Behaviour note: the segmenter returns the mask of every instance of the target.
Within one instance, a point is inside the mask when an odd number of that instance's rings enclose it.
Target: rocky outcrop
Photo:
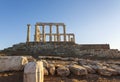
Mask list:
[[[48,70],[51,75],[55,75],[55,69],[56,71],[54,64],[49,64],[48,66]]]
[[[52,60],[52,61],[50,60],[46,61],[45,59],[44,62],[46,62],[44,66],[46,69],[44,69],[48,71],[47,74],[45,72],[45,76],[46,74],[47,76],[49,72],[50,75],[54,75],[58,74],[57,75],[62,77],[64,76],[65,77],[71,75],[81,76],[91,74],[95,74],[105,76],[109,76],[120,75],[120,67],[119,63],[112,62],[110,63],[111,62],[108,63],[104,61],[105,62],[97,61],[90,60],[80,59],[75,59],[69,60],[72,58],[65,58],[68,59],[63,61],[63,59],[59,57],[59,60],[58,61],[54,60],[56,61]],[[58,57],[54,57],[55,60],[55,58],[58,59]],[[47,66],[48,64],[48,68]],[[70,61],[67,61],[68,60]]]
[[[96,71],[91,67],[87,65],[83,65],[84,68],[87,69],[88,73],[93,74],[91,73],[96,73]]]
[[[101,75],[106,76],[117,75],[119,73],[115,70],[110,68],[101,68],[103,69],[98,69],[98,73]]]
[[[84,68],[84,67],[77,65],[70,65],[69,68],[71,72],[75,75],[87,75],[88,74],[87,69]]]
[[[44,75],[49,75],[49,74],[48,70],[44,67],[43,69],[44,71]]]
[[[70,72],[69,68],[64,66],[61,66],[57,68],[57,75],[61,76],[65,77],[63,76],[67,76],[71,73]]]
[[[64,80],[66,82],[71,82],[71,80],[67,80],[66,78],[72,78],[70,79],[74,78],[73,79],[77,77],[78,79],[73,80],[75,81],[79,81],[83,76],[85,80],[86,79],[91,78],[91,79],[95,78],[99,78],[99,76],[104,77],[106,76],[110,78],[118,76],[120,76],[120,62],[118,61],[106,61],[108,60],[104,61],[99,61],[97,60],[95,61],[87,59],[88,60],[84,59],[74,58],[67,57],[69,58],[55,57],[50,57],[46,56],[48,57],[40,57],[41,61],[43,64],[43,68],[44,68],[43,72],[46,78],[47,77],[51,77],[48,79],[52,81],[44,81],[47,82],[55,82],[59,80],[62,81]],[[34,67],[35,62],[38,62],[33,59],[34,58],[29,57],[25,57],[27,61],[28,60],[30,61],[28,62],[34,61],[33,66]],[[27,65],[31,64],[29,63],[26,65],[25,63],[24,65],[28,67]],[[56,80],[51,79],[53,78],[54,76]],[[8,62],[10,63],[14,60],[10,61]],[[33,68],[29,66],[31,69],[29,70],[33,69]],[[9,76],[3,75],[4,76],[8,77]],[[26,71],[28,71],[28,70],[26,68]],[[5,58],[4,56],[3,60]],[[1,61],[2,59],[2,58],[0,59]],[[33,72],[31,71],[30,71],[28,72],[31,72]],[[31,74],[33,73],[30,73],[30,75]],[[17,59],[16,61],[18,61]],[[5,63],[4,61],[3,63]],[[13,66],[12,68],[14,68]],[[20,71],[22,71],[21,69]],[[1,82],[3,82],[2,80]],[[57,78],[59,79],[56,79]]]

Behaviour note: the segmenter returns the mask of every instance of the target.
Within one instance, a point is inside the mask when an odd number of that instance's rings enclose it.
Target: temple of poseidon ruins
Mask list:
[[[59,56],[57,55],[64,56],[81,56],[79,55],[83,52],[87,52],[89,53],[85,53],[83,54],[88,54],[93,52],[97,50],[98,51],[105,50],[109,50],[110,48],[109,44],[77,44],[75,41],[75,37],[74,33],[70,33],[66,32],[66,30],[67,26],[63,23],[46,23],[38,22],[34,25],[36,26],[32,26],[29,24],[27,24],[27,35],[26,42],[13,45],[14,46],[5,49],[0,52],[8,55],[50,55],[48,56],[52,55]],[[30,41],[31,30],[29,29],[34,28],[35,28],[35,32],[33,36],[34,36],[34,41]]]
[[[27,34],[26,41],[22,43],[16,44],[12,46],[0,51],[0,82],[51,82],[100,82],[108,82],[107,79],[110,82],[120,82],[120,61],[119,63],[120,57],[120,51],[116,49],[110,49],[110,48],[109,44],[79,44],[75,42],[75,37],[74,33],[68,33],[66,30],[67,26],[63,23],[47,23],[37,22],[34,27],[33,25],[27,24]],[[30,38],[31,33],[31,29],[32,27],[35,31],[34,35],[33,33],[34,39],[32,42]],[[101,81],[101,79],[102,79],[106,81]],[[114,81],[110,81],[111,79]]]
[[[34,40],[36,42],[45,42],[43,43],[48,42],[74,42],[75,44],[75,35],[72,33],[66,33],[66,25],[63,23],[36,23],[35,27],[35,31]],[[31,25],[29,24],[26,26],[28,27],[27,32],[27,42],[30,42],[30,29]],[[54,27],[56,27],[56,33],[54,33],[52,32]],[[49,28],[49,33],[46,33],[45,28],[47,28],[47,31]],[[49,39],[47,42],[46,38],[48,35]],[[61,34],[59,30],[60,30],[63,29],[63,31]]]

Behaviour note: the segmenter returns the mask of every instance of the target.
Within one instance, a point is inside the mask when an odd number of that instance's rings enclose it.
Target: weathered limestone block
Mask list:
[[[84,68],[84,67],[77,65],[70,65],[69,68],[71,72],[75,75],[87,75],[88,74],[87,69]]]
[[[112,65],[109,66],[114,69],[118,72],[119,75],[120,73],[120,66],[112,64]]]
[[[70,72],[69,68],[64,66],[61,66],[57,68],[57,74],[61,76],[67,76],[71,73]]]
[[[24,67],[28,62],[27,58],[22,56],[0,56],[0,72],[9,71],[15,71],[22,70]]]
[[[48,68],[48,62],[46,60],[42,60],[43,64],[44,67],[47,68]]]
[[[88,66],[89,66],[96,71],[99,69],[101,69],[105,66],[102,66],[102,65],[98,63],[99,64],[91,64],[93,65],[89,64]]]
[[[98,73],[101,75],[107,76],[116,75],[118,74],[116,70],[109,68],[101,68],[103,69],[98,69]]]
[[[86,60],[82,59],[81,58],[78,62],[79,65],[87,65],[88,64]]]
[[[89,66],[85,65],[82,66],[87,69],[88,73],[96,73],[96,71]]]
[[[47,68],[44,67],[43,69],[44,71],[44,75],[49,75],[49,73],[47,69]]]
[[[55,68],[54,64],[49,64],[48,69],[50,74],[53,75],[55,74]]]
[[[30,62],[25,66],[24,71],[24,82],[43,82],[44,80],[44,75],[43,66],[43,62],[39,61],[35,62]]]

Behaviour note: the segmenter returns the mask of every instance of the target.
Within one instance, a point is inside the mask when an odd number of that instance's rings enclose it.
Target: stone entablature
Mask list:
[[[35,24],[35,29],[34,42],[45,42],[43,43],[48,42],[74,42],[75,44],[75,35],[72,33],[66,33],[66,25],[63,23],[42,23],[40,22]],[[26,25],[28,26],[27,35],[27,42],[30,42],[30,24]],[[56,33],[53,33],[53,27],[56,27]],[[49,29],[49,33],[46,33],[45,28],[48,28]],[[63,29],[62,33],[60,33],[61,27]],[[48,35],[49,39],[47,42],[46,38]],[[39,29],[42,27],[42,30]]]

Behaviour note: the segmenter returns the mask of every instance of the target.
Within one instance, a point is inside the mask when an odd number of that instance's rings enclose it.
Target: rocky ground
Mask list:
[[[44,73],[45,79],[44,77],[44,82],[120,82],[120,61],[118,60],[96,60],[84,59],[69,57],[63,57],[47,56],[39,56],[40,60],[43,62],[44,68]],[[19,71],[14,71],[4,72],[0,73],[0,82],[23,82],[23,70]],[[34,61],[36,61],[30,56],[26,57],[28,58],[29,62]]]
[[[65,82],[120,82],[120,61],[118,60],[103,60],[105,61],[101,60],[95,60],[83,59],[67,57],[67,58],[58,57],[50,56],[42,56],[39,58],[44,60],[42,60],[44,65],[45,82],[58,82],[56,81]]]
[[[120,52],[118,49],[114,49],[104,48],[106,46],[101,47],[97,45],[97,46],[85,48],[86,47],[77,44],[69,43],[44,43],[36,43],[32,42],[28,44],[24,43],[22,43],[14,45],[13,46],[0,51],[0,56],[27,56],[29,62],[35,60],[30,56],[36,57],[40,56],[39,57],[38,59],[42,60],[44,65],[44,73],[45,77],[44,82],[120,82]],[[11,71],[0,73],[0,82],[23,82],[23,70],[19,71]],[[83,49],[84,48],[86,49]]]

